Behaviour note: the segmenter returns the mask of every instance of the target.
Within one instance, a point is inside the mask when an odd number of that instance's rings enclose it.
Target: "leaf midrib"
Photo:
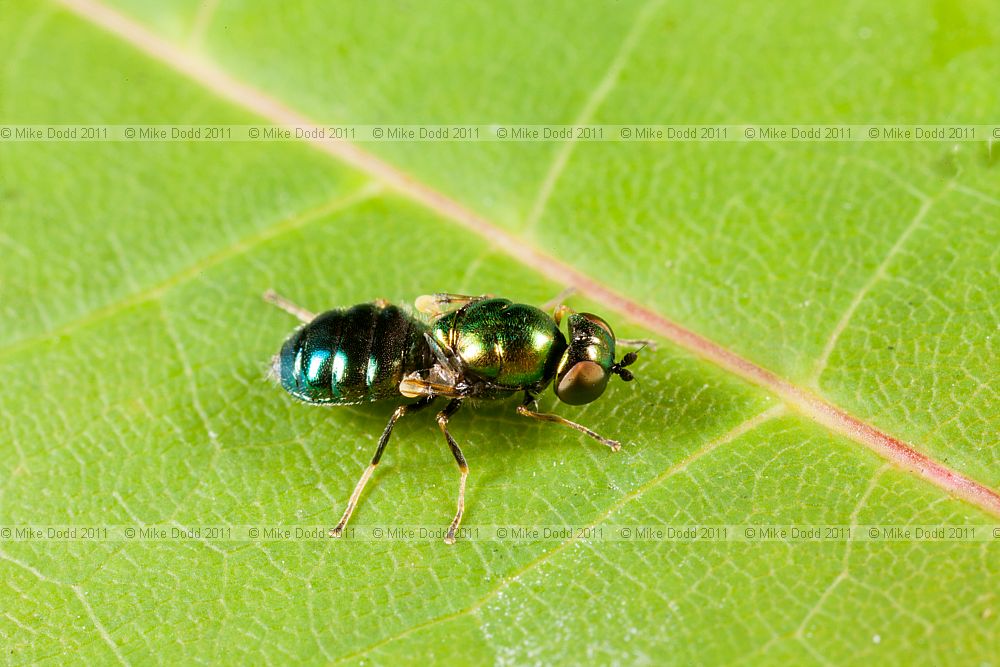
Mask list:
[[[879,429],[812,392],[637,303],[499,227],[449,197],[354,144],[343,140],[306,138],[307,143],[361,171],[413,201],[479,235],[515,259],[557,283],[575,286],[581,293],[697,355],[773,393],[809,419],[864,446],[888,460],[989,513],[1000,516],[1000,493],[938,462],[914,446]],[[93,0],[56,0],[86,21],[115,35],[148,56],[195,81],[210,92],[277,125],[317,126],[312,120],[278,100],[237,79],[218,66],[193,55],[157,35],[137,21]]]

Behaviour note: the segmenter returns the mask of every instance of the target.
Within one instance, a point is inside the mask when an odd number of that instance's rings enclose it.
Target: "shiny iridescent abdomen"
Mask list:
[[[403,376],[415,370],[429,367],[435,362],[424,336],[429,326],[393,305],[362,304],[346,309],[332,310],[321,314],[292,334],[283,345],[279,359],[280,380],[284,389],[297,398],[310,403],[329,404],[353,404],[400,396],[398,388]]]

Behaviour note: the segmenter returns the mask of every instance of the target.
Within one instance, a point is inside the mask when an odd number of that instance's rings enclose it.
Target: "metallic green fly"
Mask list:
[[[637,352],[629,352],[616,361],[616,345],[647,345],[651,341],[618,339],[604,319],[589,313],[576,313],[558,300],[550,316],[545,310],[489,295],[471,296],[443,293],[419,297],[415,303],[417,315],[382,300],[317,315],[268,290],[265,299],[299,318],[304,324],[290,335],[274,359],[272,372],[289,394],[310,404],[346,405],[389,399],[412,399],[396,408],[382,434],[373,457],[356,486],[339,523],[329,533],[340,538],[364,488],[380,460],[397,419],[427,407],[439,398],[449,401],[437,415],[438,424],[459,466],[460,478],[457,511],[444,540],[453,544],[463,513],[468,466],[461,449],[448,430],[449,421],[467,399],[502,399],[522,391],[525,397],[516,410],[520,415],[570,426],[618,452],[621,445],[561,416],[537,412],[536,396],[554,381],[555,396],[570,405],[588,404],[601,396],[613,374],[629,382],[634,375],[626,368],[637,360]],[[568,325],[568,340],[559,327],[564,317]]]

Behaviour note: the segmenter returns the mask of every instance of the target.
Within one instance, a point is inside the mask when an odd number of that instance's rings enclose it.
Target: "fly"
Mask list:
[[[538,412],[536,398],[551,382],[560,401],[573,405],[588,404],[601,396],[613,374],[629,382],[634,375],[626,368],[636,362],[637,352],[629,352],[616,361],[616,345],[641,346],[651,341],[618,339],[606,321],[594,314],[573,311],[556,298],[551,315],[540,308],[489,295],[471,296],[443,293],[418,297],[414,306],[419,316],[383,300],[315,314],[268,290],[264,299],[298,318],[303,324],[288,337],[272,364],[273,374],[293,397],[311,404],[347,405],[389,399],[411,399],[395,408],[379,440],[373,458],[357,483],[338,524],[330,532],[331,537],[341,537],[367,483],[379,463],[396,422],[405,415],[422,410],[440,398],[449,401],[435,418],[460,470],[457,510],[444,541],[452,545],[463,515],[468,466],[463,452],[447,428],[450,420],[467,399],[498,400],[523,391],[524,397],[516,412],[530,418],[562,424],[591,437],[616,453],[621,444],[558,415]],[[559,326],[567,319],[568,339]]]

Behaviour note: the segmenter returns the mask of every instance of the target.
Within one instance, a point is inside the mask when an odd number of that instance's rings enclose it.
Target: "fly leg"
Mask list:
[[[576,288],[571,286],[564,289],[551,299],[542,304],[539,308],[544,311],[552,309],[560,315],[557,319],[557,324],[564,311],[573,312],[569,307],[564,305],[564,301],[577,292]]]
[[[306,309],[299,306],[288,299],[278,294],[273,289],[269,289],[264,292],[263,297],[265,301],[274,305],[288,313],[296,317],[303,323],[310,323],[316,316],[316,314]]]
[[[412,373],[404,377],[399,386],[399,390],[402,395],[409,398],[414,398],[424,396],[432,397],[439,396],[446,398],[458,398],[464,395],[451,379],[444,377],[431,377],[432,372],[436,372],[436,369],[426,369]]]
[[[344,529],[356,506],[362,492],[379,462],[397,420],[403,416],[417,411],[424,408],[434,400],[434,396],[425,396],[415,403],[398,406],[390,418],[379,440],[376,451],[369,465],[365,470],[357,483],[339,523],[330,532],[330,536],[336,538],[341,537]]]
[[[615,338],[616,347],[618,345],[629,347],[635,347],[639,348],[648,347],[654,351],[657,349],[657,342],[651,339],[639,339]]]
[[[444,539],[445,544],[454,544],[456,531],[461,521],[464,511],[464,501],[468,467],[464,456],[459,446],[449,432],[447,426],[449,419],[461,407],[462,399],[453,399],[437,416],[437,422],[446,439],[459,467],[460,475],[460,480],[456,514]]]
[[[557,415],[537,412],[537,404],[535,398],[526,392],[524,401],[517,409],[517,414],[543,421],[558,423],[572,428],[593,438],[602,444],[610,448],[612,452],[616,452],[620,450],[621,444],[617,441],[605,438],[592,430],[584,426],[566,419]]]

